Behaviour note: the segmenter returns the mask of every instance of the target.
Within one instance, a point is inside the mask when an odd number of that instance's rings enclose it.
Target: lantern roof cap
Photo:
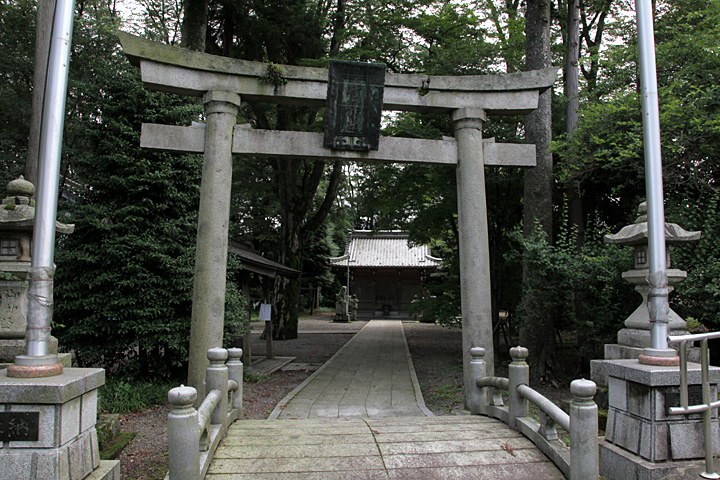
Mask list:
[[[1,200],[0,209],[0,229],[5,230],[20,230],[32,232],[34,226],[35,208],[35,202],[34,197],[36,189],[34,185],[22,176],[9,182],[7,186],[7,197]],[[74,224],[64,224],[56,221],[56,232],[63,234],[71,234],[74,230]]]
[[[624,227],[617,233],[604,236],[605,242],[610,244],[627,245],[640,245],[648,243],[647,202],[642,202],[639,206],[638,210],[639,216],[633,224]],[[675,223],[669,223],[665,222],[665,240],[667,244],[690,242],[699,240],[701,236],[701,231],[687,231]]]

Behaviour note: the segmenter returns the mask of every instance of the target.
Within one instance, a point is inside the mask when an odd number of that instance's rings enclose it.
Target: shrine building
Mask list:
[[[440,264],[440,259],[432,257],[429,246],[411,246],[408,242],[408,233],[400,231],[381,231],[353,230],[349,238],[344,256],[329,259],[330,267],[346,284],[348,272],[350,276],[350,295],[356,295],[359,302],[357,315],[359,319],[382,318],[411,318],[408,308],[415,297],[420,298],[423,293],[423,287],[429,274],[437,269]]]

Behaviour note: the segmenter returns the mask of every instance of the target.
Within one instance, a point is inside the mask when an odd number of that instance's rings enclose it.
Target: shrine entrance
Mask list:
[[[281,65],[284,85],[263,82],[269,68],[266,64],[210,55],[152,42],[121,32],[120,39],[125,53],[132,63],[140,67],[144,85],[150,89],[203,98],[207,123],[204,128],[143,124],[141,146],[153,149],[204,154],[199,215],[190,345],[189,384],[198,390],[198,404],[203,398],[207,349],[222,345],[229,212],[233,155],[385,162],[405,162],[451,165],[457,169],[461,278],[461,296],[465,400],[473,386],[469,368],[471,347],[485,347],[488,364],[487,375],[494,376],[489,252],[484,173],[485,166],[535,166],[535,145],[494,143],[492,139],[482,139],[482,126],[488,115],[525,115],[537,108],[539,94],[554,84],[557,68],[503,75],[469,76],[442,76],[386,74],[381,84],[378,74],[351,68],[339,72],[340,103],[327,102],[329,72],[325,69]],[[238,124],[236,118],[241,101],[326,107],[326,116],[334,116],[335,131],[323,133],[257,130]],[[373,136],[359,131],[370,123],[383,110],[451,114],[456,137],[431,140]],[[347,98],[362,98],[361,103],[342,101]],[[378,94],[383,101],[375,107]]]

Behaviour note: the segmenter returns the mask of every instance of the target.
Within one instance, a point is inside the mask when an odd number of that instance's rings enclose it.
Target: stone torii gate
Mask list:
[[[207,123],[204,128],[143,124],[141,146],[153,149],[204,154],[201,187],[192,314],[188,383],[198,390],[199,403],[204,397],[204,377],[207,349],[222,345],[229,213],[233,155],[245,155],[333,160],[404,162],[453,165],[457,168],[464,386],[466,403],[472,384],[469,369],[471,347],[484,347],[487,359],[494,359],[488,235],[484,166],[535,166],[535,145],[502,144],[482,139],[482,127],[487,115],[525,115],[537,108],[539,93],[551,87],[556,79],[557,68],[503,75],[471,76],[442,76],[386,74],[382,109],[388,110],[451,114],[456,137],[433,140],[381,137],[377,151],[332,150],[323,147],[323,133],[258,130],[235,123],[241,101],[325,107],[328,82],[328,69],[292,66],[281,66],[286,85],[273,85],[260,80],[268,73],[266,64],[210,55],[148,41],[125,33],[120,33],[121,44],[130,61],[141,68],[142,81],[149,89],[203,98]],[[488,364],[487,375],[494,375],[493,361]]]

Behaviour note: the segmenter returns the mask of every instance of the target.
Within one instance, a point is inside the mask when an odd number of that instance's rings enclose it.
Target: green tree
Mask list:
[[[0,2],[0,108],[4,112],[0,120],[0,181],[2,185],[22,174],[28,149],[28,133],[30,126],[34,56],[33,31],[35,24],[35,2],[22,0],[16,2],[4,1]]]
[[[536,167],[527,169],[524,174],[523,213],[524,235],[529,238],[538,235],[536,230],[540,229],[552,242],[553,172],[553,158],[549,148],[552,135],[552,88],[539,95],[538,108],[527,116],[525,122],[526,137],[528,142],[536,145]],[[548,360],[554,353],[554,335],[538,335],[538,332],[554,332],[553,313],[537,304],[535,308],[525,308],[520,329],[520,343],[530,350],[531,375],[536,379],[546,374]],[[551,67],[550,35],[551,19],[551,0],[528,0],[526,14],[526,70],[536,70]],[[540,298],[527,298],[528,295],[536,297],[540,294],[531,286],[541,281],[541,272],[532,268],[533,264],[528,262],[523,267],[524,302],[529,305],[536,304]]]
[[[115,36],[118,20],[103,2],[82,2],[76,9],[62,159],[63,190],[59,213],[61,221],[75,224],[75,234],[59,239],[55,259],[58,267],[55,286],[55,331],[62,349],[74,351],[81,365],[105,365],[124,378],[169,378],[186,359],[199,176],[199,159],[192,156],[175,156],[144,151],[139,148],[139,127],[142,120],[184,125],[199,114],[198,106],[169,95],[149,94],[142,86],[138,74],[122,56]],[[0,146],[1,175],[7,180],[22,173],[27,141],[33,74],[33,40],[35,16],[32,2],[0,2],[0,56],[3,60],[0,81],[0,105],[8,112],[3,118]],[[228,317],[237,312],[238,296],[229,295]]]
[[[65,174],[73,179],[74,190],[63,196],[73,199],[60,204],[61,219],[76,226],[76,233],[63,239],[55,255],[58,269],[55,293],[57,332],[62,348],[75,350],[80,365],[105,365],[124,378],[159,378],[177,374],[187,355],[194,241],[199,179],[199,160],[195,157],[146,152],[139,147],[139,128],[142,121],[151,120],[174,124],[187,122],[198,113],[197,107],[167,95],[150,93],[143,88],[138,74],[121,55],[114,35],[115,21],[103,8],[86,8],[76,19],[71,67],[72,79],[69,95],[70,114],[65,137]]]

